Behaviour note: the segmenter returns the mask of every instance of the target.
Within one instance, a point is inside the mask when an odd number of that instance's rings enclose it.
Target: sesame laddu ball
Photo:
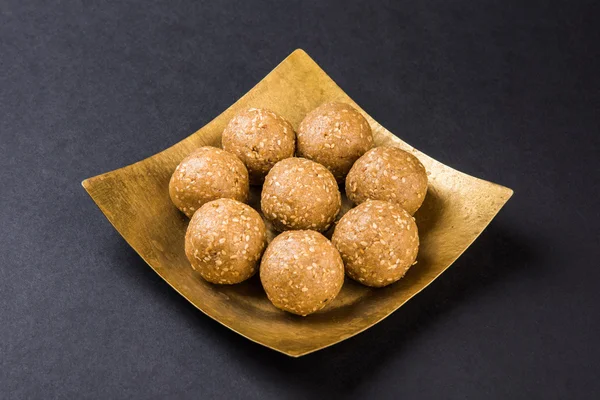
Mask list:
[[[251,207],[235,200],[223,198],[206,203],[194,214],[188,226],[185,238],[185,253],[193,268],[207,281],[220,284],[233,284],[241,282],[252,276],[257,270],[259,260],[267,244],[266,229],[263,221],[258,213]]]
[[[285,232],[275,238],[268,247],[262,259],[260,267],[260,279],[270,301],[279,309],[303,316],[313,313],[321,309],[335,298],[343,285],[344,277],[344,268],[342,260],[338,252],[331,243],[320,232],[301,230]]]
[[[334,220],[341,207],[341,196],[335,178],[325,167],[315,162],[301,158],[288,158],[277,163],[266,176],[261,195],[261,208],[264,215],[274,226],[278,231],[289,230],[311,229],[319,231],[325,231]]]
[[[222,148],[231,152],[241,159],[248,169],[251,184],[261,184],[269,170],[280,160],[294,156],[296,137],[294,130],[290,123],[272,111],[258,108],[250,108],[243,110],[233,117],[223,132],[222,137]]]
[[[418,230],[413,218],[406,210],[394,203],[376,200],[369,200],[352,209],[341,218],[336,227],[332,237],[332,242],[340,253],[344,262],[347,275],[351,278],[367,286],[383,287],[399,280],[415,262],[419,246]]]
[[[230,198],[243,202],[247,202],[249,191],[249,177],[245,166],[236,156],[229,152],[214,147],[206,146],[197,149],[189,155],[178,165],[169,182],[169,191],[170,197],[175,206],[190,218],[196,210],[209,201],[221,198]]]
[[[360,204],[368,199],[389,201],[400,205],[412,215],[420,208],[426,195],[428,183],[427,172],[419,160],[413,155],[396,147],[382,146],[371,149],[360,158],[353,166],[346,178],[346,195],[353,203]]]
[[[337,102],[323,104],[306,115],[299,127],[297,135],[297,155],[317,162],[328,168],[333,174],[338,182],[342,182],[348,172],[356,160],[372,147],[373,143],[372,131],[368,123],[361,113],[348,104]]]

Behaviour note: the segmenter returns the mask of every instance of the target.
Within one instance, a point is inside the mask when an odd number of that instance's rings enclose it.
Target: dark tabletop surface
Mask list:
[[[600,41],[597,2],[459,1],[346,2],[152,1],[3,1],[0,11],[0,399],[223,398],[390,398],[506,399],[597,398],[600,394],[600,243],[599,239],[600,99]],[[157,276],[118,235],[79,184],[85,178],[141,160],[181,140],[223,111],[296,48],[304,48],[348,94],[388,129],[431,156],[462,171],[513,188],[516,194],[471,248],[441,278],[382,323],[352,339],[299,359],[291,359],[248,341],[197,311]]]

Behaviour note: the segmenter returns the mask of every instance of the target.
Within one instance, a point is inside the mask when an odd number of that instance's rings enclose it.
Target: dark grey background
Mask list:
[[[599,398],[600,308],[599,176],[600,162],[599,7],[594,2],[462,1],[335,2],[163,1],[26,2],[3,0],[0,11],[0,398],[251,398],[390,398],[506,399]],[[156,276],[112,228],[79,184],[84,178],[143,159],[179,141],[217,116],[297,47],[303,48],[372,116],[409,143],[452,167],[515,189],[514,197],[478,240],[446,274],[384,322],[346,342],[300,359],[291,359],[247,341],[197,311]]]

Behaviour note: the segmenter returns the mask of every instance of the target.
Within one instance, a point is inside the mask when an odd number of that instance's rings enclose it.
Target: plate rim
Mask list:
[[[314,347],[305,351],[299,351],[285,350],[251,337],[239,331],[203,310],[160,273],[133,245],[115,224],[102,205],[92,193],[92,185],[103,178],[151,159],[160,154],[169,150],[188,138],[197,134],[205,127],[212,123],[246,97],[259,85],[278,70],[283,64],[296,57],[305,58],[313,64],[312,68],[316,68],[333,82],[340,91],[349,97],[325,71],[303,50],[299,48],[291,53],[243,95],[219,114],[190,135],[160,151],[133,163],[84,179],[81,183],[83,188],[113,227],[126,242],[158,276],[180,295],[205,315],[234,332],[253,342],[291,357],[296,358],[318,351],[342,342],[363,332],[387,318],[428,287],[454,264],[485,230],[514,194],[512,189],[502,185],[476,177],[455,169],[419,151],[422,154],[449,169],[476,180],[498,187],[504,194],[496,208],[480,231],[469,240],[467,245],[449,262],[447,266],[404,301],[395,306],[391,311],[358,330],[342,337],[327,344]],[[385,127],[374,120],[379,125],[389,132]],[[392,134],[394,138],[400,140],[397,136]]]

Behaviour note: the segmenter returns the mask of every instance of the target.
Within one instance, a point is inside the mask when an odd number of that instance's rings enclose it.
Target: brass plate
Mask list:
[[[172,287],[205,314],[248,339],[293,357],[301,356],[347,339],[365,330],[385,318],[426,287],[452,264],[480,234],[512,195],[511,189],[464,174],[440,163],[401,141],[370,117],[352,101],[304,51],[296,50],[244,96],[220,115],[198,131],[175,145],[149,158],[126,167],[84,180],[83,186],[114,227],[143,259]],[[257,277],[238,285],[218,286],[207,283],[193,272],[184,253],[184,236],[188,220],[171,204],[168,194],[168,181],[177,164],[196,147],[207,145],[220,146],[221,133],[227,123],[238,110],[244,107],[266,107],[282,115],[296,128],[305,114],[325,101],[346,101],[361,110],[371,125],[377,145],[392,144],[414,153],[422,162],[430,174],[430,182],[425,202],[416,215],[421,241],[418,263],[399,282],[382,289],[371,289],[347,280],[339,296],[322,311],[303,318],[279,311],[270,304]],[[259,190],[253,189],[251,204],[258,209]]]

